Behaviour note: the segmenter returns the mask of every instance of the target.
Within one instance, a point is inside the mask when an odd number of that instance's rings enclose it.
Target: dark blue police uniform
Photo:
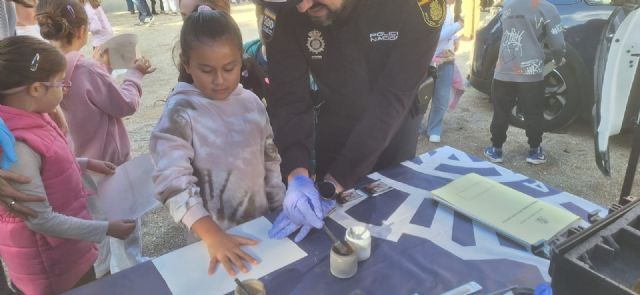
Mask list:
[[[354,186],[357,181],[370,172],[407,160],[415,156],[420,116],[410,110],[415,109],[417,88],[426,76],[428,66],[438,42],[440,28],[445,16],[445,0],[345,0],[355,2],[349,15],[326,26],[314,24],[306,14],[299,13],[294,5],[282,5],[275,9],[271,9],[262,33],[266,40],[270,83],[268,90],[267,108],[275,136],[275,141],[283,160],[281,165],[284,178],[292,170],[300,167],[309,169],[312,146],[315,142],[318,178],[328,173],[346,188]],[[313,104],[309,94],[309,72],[318,84],[320,103],[317,124],[314,125]]]

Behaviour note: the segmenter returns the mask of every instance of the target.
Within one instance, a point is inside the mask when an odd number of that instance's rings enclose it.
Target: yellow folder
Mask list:
[[[532,197],[487,178],[471,173],[459,178],[444,186],[432,192],[434,199],[471,218],[509,237],[514,241],[530,248],[550,240],[556,235],[562,232],[581,220],[578,216],[565,209],[550,204]]]

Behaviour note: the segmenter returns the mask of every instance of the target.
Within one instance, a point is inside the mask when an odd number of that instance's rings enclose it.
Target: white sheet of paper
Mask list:
[[[225,294],[234,290],[237,285],[220,264],[215,273],[210,277],[207,272],[210,259],[206,246],[200,241],[164,255],[153,260],[155,266],[167,284],[171,292],[176,295],[186,294],[191,295],[208,295]],[[268,231],[271,227],[271,223],[264,217],[261,217],[233,228],[226,232],[258,240],[258,245],[253,247],[244,247],[243,249],[259,261],[258,265],[252,266],[248,273],[240,273],[237,277],[241,280],[252,278],[257,279],[307,256],[305,252],[289,239],[273,240],[268,238]]]
[[[149,210],[161,204],[154,197],[152,174],[154,170],[154,165],[150,155],[146,154],[135,158],[117,167],[115,174],[110,176],[104,176],[97,179],[93,177],[97,185],[97,205],[109,220],[122,219],[136,219],[140,217]]]
[[[137,51],[136,47],[138,42],[138,37],[134,34],[121,34],[111,38],[104,43],[101,47],[109,50],[110,65],[112,69],[128,69],[133,67],[137,55]]]

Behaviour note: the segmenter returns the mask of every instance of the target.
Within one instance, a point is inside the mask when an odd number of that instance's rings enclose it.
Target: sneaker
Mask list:
[[[545,163],[547,159],[543,150],[541,147],[539,147],[534,149],[530,149],[529,152],[527,159],[526,157],[526,162],[536,165]]]
[[[491,161],[489,162],[498,163],[502,163],[503,161],[502,149],[499,149],[492,146],[489,146],[484,149],[484,155]]]
[[[429,136],[429,141],[433,143],[437,143],[441,142],[441,137],[438,135],[433,135]]]

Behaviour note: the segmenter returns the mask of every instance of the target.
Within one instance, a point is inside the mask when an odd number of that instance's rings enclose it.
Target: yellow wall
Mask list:
[[[480,0],[462,0],[462,14],[464,18],[465,24],[462,33],[463,36],[470,39],[473,39],[476,30],[478,29],[480,21]]]

